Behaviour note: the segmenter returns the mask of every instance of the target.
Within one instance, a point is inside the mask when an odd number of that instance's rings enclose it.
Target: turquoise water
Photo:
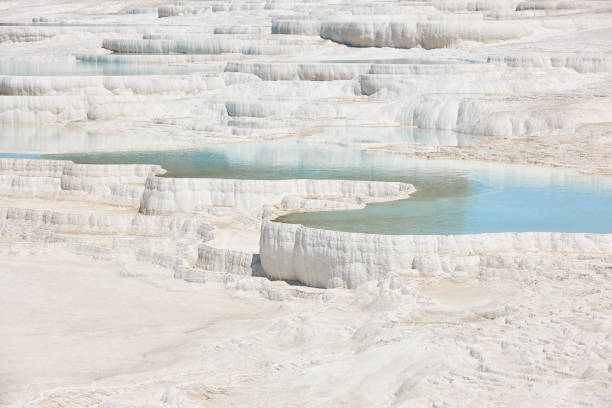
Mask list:
[[[0,75],[21,76],[117,76],[144,75],[179,75],[202,71],[201,67],[185,65],[139,64],[133,64],[90,62],[59,63],[55,62],[47,63],[39,63],[24,61],[16,61],[6,60],[0,62]]]
[[[11,153],[0,153],[0,158],[12,158],[33,159],[41,159],[40,155],[31,154]]]
[[[82,163],[153,163],[162,165],[171,177],[202,177],[256,179],[287,179],[296,178],[400,181],[412,183],[418,190],[410,199],[391,202],[371,204],[360,210],[318,212],[295,214],[279,218],[281,222],[298,223],[313,227],[345,231],[386,234],[460,234],[494,232],[543,231],[612,233],[612,179],[581,175],[570,171],[514,165],[411,159],[404,156],[374,153],[334,144],[311,143],[315,138],[285,140],[274,142],[225,145],[192,151],[50,155],[43,157],[73,160]],[[378,142],[389,139],[419,140],[433,144],[442,140],[452,143],[453,135],[432,131],[389,131],[378,136],[374,130],[361,130],[364,134],[347,130],[345,137],[339,132],[338,137],[357,142]],[[455,134],[455,143],[462,137]]]

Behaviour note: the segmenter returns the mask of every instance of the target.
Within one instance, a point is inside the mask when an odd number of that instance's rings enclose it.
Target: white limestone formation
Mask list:
[[[159,19],[160,18],[174,16],[179,16],[193,14],[209,13],[212,12],[212,7],[200,6],[162,6],[157,9]]]
[[[263,276],[263,272],[260,265],[259,254],[246,253],[232,250],[215,248],[206,244],[202,244],[198,249],[198,258],[196,265],[200,270],[225,272],[237,275],[256,276]]]
[[[58,33],[54,30],[50,30],[39,27],[2,27],[0,30],[0,43],[11,42],[28,42],[41,41],[48,38],[54,37]]]
[[[403,183],[332,180],[251,180],[168,178],[152,177],[147,179],[140,209],[143,214],[159,214],[179,212],[199,212],[214,206],[232,207],[258,213],[267,205],[280,205],[283,211],[295,211],[304,208],[311,209],[315,208],[324,209],[334,205],[333,200],[355,200],[358,204],[406,197],[415,190],[412,185]],[[323,199],[314,206],[312,200],[295,200],[296,197],[315,197]],[[326,201],[333,201],[329,205]]]
[[[535,189],[551,179],[570,185],[580,172],[591,176],[583,191],[607,192],[612,171],[612,10],[605,0],[370,0],[362,1],[280,0],[149,1],[27,0],[0,3],[0,152],[15,155],[0,160],[0,405],[8,407],[223,407],[227,406],[392,407],[583,407],[610,406],[612,234],[534,232],[457,235],[384,235],[349,233],[275,222],[277,216],[310,210],[324,218],[371,203],[407,199],[426,207],[435,187],[400,176],[407,163],[419,157],[419,170],[449,171],[442,159],[463,160],[475,173],[494,174],[492,161],[503,170],[498,177],[482,178],[488,192],[510,171],[505,163],[538,164],[520,171],[526,184]],[[261,152],[288,137],[322,155],[313,159],[331,169],[393,169],[403,182],[344,180],[258,180],[249,166],[257,162],[281,179],[285,167],[299,168],[301,156],[284,150],[277,154]],[[198,178],[199,158],[191,149],[212,148],[220,177],[229,177],[222,166],[246,163],[239,179]],[[186,149],[166,158],[169,171],[190,177],[176,178],[156,163],[129,164],[119,152],[166,151]],[[76,155],[72,162],[22,154],[111,152],[112,164],[81,164],[98,158]]]
[[[502,64],[516,68],[564,68],[573,70],[579,73],[600,72],[612,72],[612,57],[605,55],[547,55],[541,55],[529,54],[521,54],[494,56],[489,56],[488,62],[496,64]]]
[[[354,288],[368,281],[381,281],[396,274],[411,276],[465,276],[479,273],[479,267],[485,266],[496,254],[504,254],[503,262],[510,263],[519,268],[524,260],[532,254],[544,252],[565,256],[569,254],[606,254],[612,250],[612,234],[571,234],[542,232],[436,236],[430,235],[415,235],[405,236],[361,234],[321,230],[295,225],[267,221],[263,223],[260,244],[261,263],[266,275],[272,278],[295,281],[318,287],[343,287]]]
[[[192,74],[192,75],[168,78],[161,76],[83,76],[74,78],[57,76],[0,76],[0,95],[30,95],[34,96],[77,95],[117,95],[134,94],[138,95],[161,94],[196,94],[224,87],[225,83],[221,78],[202,75]]]
[[[75,54],[75,58],[81,62],[104,65],[105,64],[115,64],[128,65],[132,64],[141,65],[150,64],[154,65],[163,64],[189,64],[191,63],[198,64],[198,69],[204,72],[211,71],[216,72],[223,69],[225,66],[224,60],[228,58],[233,59],[239,58],[239,56],[233,54],[211,55],[183,54],[151,54],[143,55],[121,54]]]
[[[62,122],[87,119],[87,105],[86,101],[80,98],[71,98],[63,96],[44,97],[4,96],[0,96],[0,123],[4,124],[27,123]]]
[[[321,23],[319,33],[322,38],[357,47],[384,47],[407,48],[422,47],[426,49],[449,48],[461,42],[477,42],[484,43],[506,41],[522,38],[543,30],[566,29],[576,23],[571,20],[561,22],[555,21],[549,22],[545,20],[537,21],[476,21],[467,23],[461,20],[457,21],[411,21],[407,22],[393,21],[381,21],[377,18],[369,21],[325,21]],[[292,34],[292,30],[283,30]]]
[[[225,40],[213,39],[192,40],[186,39],[162,40],[125,40],[105,39],[103,43],[103,48],[115,52],[131,54],[213,54],[234,53],[250,55],[273,55],[294,53],[314,48],[312,45],[304,45],[290,40],[286,41],[258,40],[253,41],[229,39]]]
[[[65,161],[58,161],[11,159],[0,159],[0,176],[2,180],[2,190],[4,195],[21,197],[25,198],[29,195],[54,200],[82,200],[92,202],[97,201],[115,205],[123,205],[132,207],[139,201],[144,189],[144,181],[150,174],[163,174],[164,170],[156,165],[81,165]]]
[[[242,63],[228,63],[225,67],[225,72],[237,72],[253,74],[265,81],[319,81],[350,80],[361,74],[369,73],[370,69],[370,64],[332,64],[310,63]]]
[[[0,219],[11,222],[26,222],[39,228],[46,229],[61,233],[111,234],[155,236],[161,234],[174,235],[178,237],[190,237],[194,239],[209,240],[214,238],[213,227],[189,218],[145,216],[138,214],[100,214],[72,213],[24,208],[15,208],[8,207],[0,209]]]
[[[272,20],[271,33],[274,34],[282,34],[305,35],[312,36],[319,35],[321,31],[321,22],[314,20]]]

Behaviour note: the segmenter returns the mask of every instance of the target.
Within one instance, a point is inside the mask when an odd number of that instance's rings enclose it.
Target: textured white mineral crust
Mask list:
[[[233,207],[249,211],[260,212],[265,206],[274,204],[279,206],[283,211],[294,211],[304,209],[328,208],[328,201],[339,200],[349,200],[364,204],[368,202],[405,198],[415,190],[411,184],[392,182],[350,181],[338,180],[249,180],[170,178],[151,177],[146,182],[140,209],[141,212],[147,214],[180,212],[198,212],[213,206]]]
[[[508,233],[449,236],[387,236],[326,231],[271,221],[281,214],[305,211],[356,209],[372,202],[409,198],[415,189],[408,183],[346,180],[236,180],[163,177],[165,170],[156,165],[90,165],[58,160],[0,158],[0,405],[10,407],[351,407],[609,407],[611,402],[612,298],[612,234]],[[612,175],[612,10],[608,1],[535,0],[327,1],[317,0],[181,1],[24,0],[0,3],[0,152],[27,153],[187,149],[222,143],[258,142],[317,134],[309,141],[367,150],[381,162],[401,163],[411,157],[539,164],[546,177],[564,177],[544,166],[565,167],[602,177]],[[346,138],[346,127],[368,133],[401,125],[474,134],[473,144],[452,142],[424,146],[410,140],[368,143]],[[296,157],[275,157],[277,163],[295,164]],[[330,165],[348,164],[339,154]],[[442,166],[443,161],[429,160],[429,167]],[[247,146],[236,155],[252,154]]]
[[[344,287],[355,288],[368,281],[380,281],[398,274],[410,276],[443,276],[453,277],[479,274],[482,269],[492,266],[520,269],[533,267],[531,259],[535,255],[543,252],[560,256],[577,256],[588,253],[604,256],[612,251],[612,234],[574,234],[541,232],[462,235],[416,235],[402,236],[348,233],[307,228],[300,225],[264,222],[261,232],[260,249],[261,264],[267,276],[271,278],[302,282],[308,285],[320,287]]]
[[[173,96],[183,94],[196,94],[224,87],[225,83],[222,78],[194,74],[186,76],[180,76],[168,78],[163,76],[110,76],[106,77],[98,76],[65,77],[59,76],[0,76],[0,94],[6,95],[103,95],[142,94],[146,95],[153,94],[172,94]]]

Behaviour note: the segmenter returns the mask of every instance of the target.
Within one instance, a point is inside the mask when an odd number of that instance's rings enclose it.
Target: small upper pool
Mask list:
[[[20,61],[5,60],[0,62],[0,75],[17,76],[121,76],[144,75],[182,75],[202,71],[202,67],[190,65],[136,64],[132,63],[128,64],[117,62],[90,62],[82,61],[59,63],[61,62],[42,62]]]
[[[405,156],[369,152],[355,148],[353,143],[404,142],[428,146],[439,144],[459,145],[470,142],[469,137],[452,133],[427,130],[344,130],[336,131],[336,139],[350,142],[347,147],[332,142],[334,135],[258,143],[220,145],[200,150],[157,152],[142,152],[48,155],[44,158],[66,159],[81,163],[154,163],[165,167],[168,177],[197,177],[259,179],[290,179],[294,178],[399,181],[411,183],[419,190],[408,199],[367,205],[364,209],[292,214],[278,218],[280,222],[297,223],[312,227],[345,231],[384,234],[464,234],[502,232],[541,231],[612,233],[612,178],[583,175],[570,171],[519,165],[411,159]],[[320,143],[324,138],[328,143]]]

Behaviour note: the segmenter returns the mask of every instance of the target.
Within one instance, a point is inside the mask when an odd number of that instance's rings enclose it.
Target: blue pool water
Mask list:
[[[118,76],[141,75],[179,75],[202,71],[202,67],[191,65],[138,64],[127,64],[108,62],[89,62],[79,61],[71,63],[60,63],[54,62],[50,63],[23,61],[16,61],[6,60],[0,62],[0,75],[21,76]]]
[[[571,171],[517,165],[412,159],[404,156],[374,153],[335,144],[312,143],[315,137],[260,143],[224,145],[198,150],[163,152],[75,154],[43,156],[50,158],[67,159],[82,163],[153,163],[162,165],[171,177],[200,177],[258,179],[287,179],[296,178],[401,181],[411,183],[419,190],[408,199],[367,205],[365,209],[303,213],[279,217],[279,221],[342,231],[388,234],[460,234],[494,232],[545,231],[612,233],[612,182],[610,178],[581,175]],[[391,137],[434,144],[445,138],[451,144],[454,136],[434,131],[411,130],[369,137],[370,142]],[[365,141],[368,130],[364,135],[353,137],[352,141]],[[455,135],[455,142],[462,138]]]

